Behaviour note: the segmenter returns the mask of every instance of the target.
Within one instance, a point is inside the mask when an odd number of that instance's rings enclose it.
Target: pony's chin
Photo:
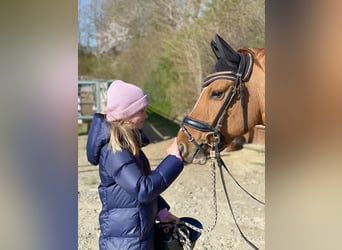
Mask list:
[[[194,158],[192,162],[194,164],[205,165],[207,161],[207,157],[203,155],[204,156],[202,156],[198,158]]]

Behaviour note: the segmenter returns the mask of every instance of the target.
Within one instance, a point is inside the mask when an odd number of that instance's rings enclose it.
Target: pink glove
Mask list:
[[[161,221],[165,219],[170,213],[167,209],[168,208],[163,208],[165,209],[160,210],[157,215],[156,219],[159,221]]]
[[[177,223],[178,224],[180,220],[180,219],[172,214],[165,208],[161,210],[160,210],[157,215],[157,220],[159,220],[161,222],[169,222],[173,221]]]

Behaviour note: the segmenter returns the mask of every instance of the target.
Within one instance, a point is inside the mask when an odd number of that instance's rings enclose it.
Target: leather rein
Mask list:
[[[248,240],[240,228],[237,222],[232,208],[224,178],[222,167],[222,165],[237,185],[254,200],[264,205],[265,203],[257,199],[238,183],[223,161],[220,154],[220,145],[222,136],[220,132],[224,118],[226,114],[226,111],[230,106],[239,89],[244,122],[244,133],[248,132],[247,110],[245,86],[245,82],[249,80],[253,67],[253,56],[249,53],[239,53],[241,59],[236,73],[229,71],[219,72],[209,75],[204,81],[202,86],[203,88],[209,85],[214,81],[218,79],[222,79],[233,80],[234,82],[223,104],[219,110],[215,118],[211,124],[195,119],[189,116],[185,116],[180,127],[190,142],[196,146],[196,151],[193,157],[194,158],[199,151],[204,151],[205,144],[197,142],[186,128],[185,125],[202,132],[206,132],[213,134],[214,142],[208,145],[213,149],[210,152],[210,158],[216,160],[220,170],[221,179],[228,204],[235,223],[243,239],[254,249],[260,249],[249,240]]]

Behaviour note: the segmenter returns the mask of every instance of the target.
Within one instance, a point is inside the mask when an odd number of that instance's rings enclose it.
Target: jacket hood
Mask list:
[[[87,146],[86,144],[87,157],[88,161],[93,165],[97,165],[99,164],[101,149],[109,142],[110,138],[110,124],[106,120],[104,114],[99,113],[95,113],[93,117],[91,125],[88,133]],[[141,143],[141,147],[148,145],[150,142],[146,135],[140,129]]]
[[[100,154],[102,147],[108,143],[110,138],[110,125],[105,119],[105,114],[95,113],[93,117],[91,125],[88,134],[87,144],[86,146],[87,158],[89,162],[93,165],[98,165],[100,157]]]

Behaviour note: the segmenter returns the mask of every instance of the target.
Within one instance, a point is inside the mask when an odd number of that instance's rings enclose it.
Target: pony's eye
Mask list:
[[[211,98],[218,99],[222,98],[224,94],[224,92],[219,90],[214,90],[211,94]]]

